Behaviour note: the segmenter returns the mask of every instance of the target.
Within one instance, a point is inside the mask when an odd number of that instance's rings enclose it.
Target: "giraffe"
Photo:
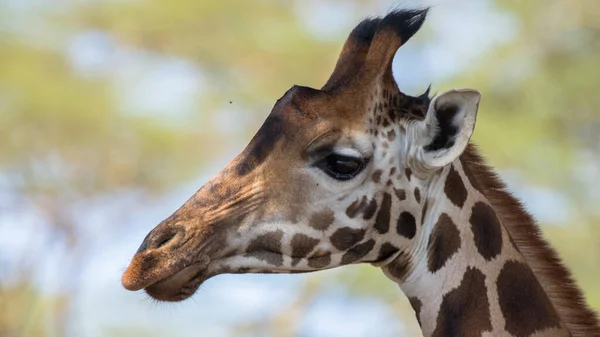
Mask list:
[[[482,94],[473,89],[454,89],[430,97],[429,90],[417,97],[401,93],[392,75],[391,63],[396,51],[422,27],[428,9],[393,11],[383,17],[365,19],[353,29],[344,45],[331,77],[320,90],[294,85],[275,104],[272,111],[244,151],[146,236],[122,277],[123,287],[133,291],[142,289],[159,301],[180,301],[192,296],[204,281],[216,275],[228,273],[291,273],[310,272],[356,263],[370,263],[399,285],[413,308],[424,336],[600,336],[597,315],[591,310],[555,251],[548,245],[533,219],[470,143]]]

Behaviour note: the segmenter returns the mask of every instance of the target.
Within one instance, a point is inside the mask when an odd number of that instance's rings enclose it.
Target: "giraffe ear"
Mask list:
[[[425,119],[418,124],[418,137],[415,148],[417,161],[428,169],[438,169],[452,162],[460,156],[465,149],[473,133],[481,95],[479,91],[471,89],[453,89],[437,95],[432,99]]]

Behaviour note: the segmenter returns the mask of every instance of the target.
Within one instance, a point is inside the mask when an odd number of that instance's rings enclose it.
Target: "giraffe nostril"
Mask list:
[[[184,235],[184,230],[181,228],[168,228],[168,229],[158,232],[152,241],[151,247],[155,249],[161,248],[169,244],[174,243],[183,239]]]
[[[185,236],[186,232],[185,228],[183,226],[159,225],[150,232],[143,241],[141,245],[138,249],[137,253],[145,252],[150,250],[159,249],[168,246],[175,246],[183,240]]]
[[[172,235],[163,238],[159,241],[156,247],[156,248],[160,248],[164,246],[171,241],[175,236],[176,235]]]

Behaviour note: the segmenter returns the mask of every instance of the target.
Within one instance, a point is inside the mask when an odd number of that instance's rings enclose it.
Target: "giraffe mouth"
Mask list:
[[[144,288],[145,292],[154,299],[161,301],[173,302],[182,301],[188,298],[194,294],[203,282],[212,276],[206,273],[209,264],[204,261],[188,266],[154,283],[149,285]]]

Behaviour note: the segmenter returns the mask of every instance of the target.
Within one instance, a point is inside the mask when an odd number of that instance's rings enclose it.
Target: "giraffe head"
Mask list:
[[[145,289],[155,299],[170,301],[182,300],[192,295],[203,281],[218,274],[228,273],[269,272],[285,273],[313,271],[362,262],[384,265],[402,258],[421,234],[420,227],[423,210],[424,191],[429,179],[463,152],[473,131],[480,94],[473,90],[451,90],[429,99],[428,93],[414,98],[399,91],[392,75],[392,60],[398,48],[416,33],[424,21],[427,10],[394,11],[383,18],[365,20],[354,29],[345,44],[333,73],[322,89],[294,86],[279,99],[265,122],[243,152],[201,188],[179,209],[148,234],[123,275],[122,284],[129,290]]]

